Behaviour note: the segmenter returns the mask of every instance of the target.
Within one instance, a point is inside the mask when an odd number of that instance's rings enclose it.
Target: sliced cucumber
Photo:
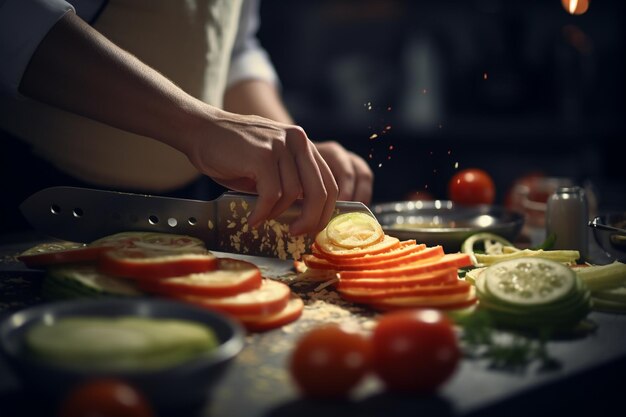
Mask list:
[[[348,249],[369,246],[383,239],[384,233],[381,226],[375,218],[364,213],[356,212],[340,214],[330,221],[325,230],[328,238],[335,245]]]
[[[591,308],[591,296],[583,281],[569,268],[557,262],[539,258],[521,258],[498,263],[486,268],[474,277],[481,308],[490,311],[496,323],[509,327],[535,330],[541,328],[563,329],[573,327],[586,317]]]
[[[559,263],[535,258],[526,258],[501,262],[488,268],[485,272],[485,282],[486,290],[500,300],[513,304],[532,305],[549,303],[562,298],[574,289],[576,282],[576,275],[571,269]]]
[[[91,265],[69,265],[65,266],[52,268],[49,271],[49,277],[57,283],[69,289],[74,289],[80,293],[92,293],[104,295],[138,296],[142,294],[136,287],[132,281],[113,277],[99,272],[95,266]]]
[[[101,370],[114,370],[149,369],[167,366],[190,358],[195,355],[212,350],[219,343],[212,329],[193,321],[136,317],[73,317],[63,318],[50,324],[40,324],[29,330],[26,336],[26,346],[30,352],[41,359],[65,366]]]

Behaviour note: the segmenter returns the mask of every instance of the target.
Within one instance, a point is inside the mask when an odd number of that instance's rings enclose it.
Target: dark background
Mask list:
[[[314,140],[334,139],[367,159],[375,174],[374,202],[403,199],[409,191],[427,191],[435,198],[446,198],[446,183],[457,169],[476,167],[487,170],[495,179],[499,203],[515,179],[531,171],[540,171],[549,176],[569,177],[582,184],[591,183],[595,188],[601,209],[626,208],[625,97],[624,22],[625,2],[620,0],[592,0],[585,15],[569,15],[559,0],[306,0],[294,1],[264,0],[261,4],[260,41],[269,52],[281,78],[284,98],[294,117]]]

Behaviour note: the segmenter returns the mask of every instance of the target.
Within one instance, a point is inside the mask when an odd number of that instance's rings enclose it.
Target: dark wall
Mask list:
[[[574,17],[565,11],[560,0],[371,0],[295,1],[263,0],[260,39],[271,55],[282,80],[284,97],[295,118],[314,139],[336,139],[368,160],[376,175],[375,198],[378,202],[402,199],[410,190],[428,191],[436,198],[446,198],[446,184],[455,170],[467,167],[482,167],[495,178],[499,202],[515,179],[530,171],[541,171],[550,176],[568,176],[580,182],[591,181],[596,186],[602,207],[626,207],[625,126],[626,99],[624,54],[626,2],[619,0],[592,1],[586,14]]]

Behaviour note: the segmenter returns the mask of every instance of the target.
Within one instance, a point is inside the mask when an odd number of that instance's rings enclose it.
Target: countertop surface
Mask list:
[[[322,415],[353,416],[435,415],[454,416],[489,415],[581,415],[592,412],[598,416],[621,404],[621,384],[626,366],[626,315],[592,312],[587,321],[595,330],[577,336],[549,341],[547,350],[556,363],[549,369],[543,369],[538,362],[516,369],[494,369],[486,359],[463,359],[458,370],[437,396],[425,398],[403,397],[385,393],[377,379],[370,377],[363,382],[351,398],[343,402],[323,403],[303,400],[294,388],[286,367],[287,360],[296,340],[309,329],[321,323],[354,321],[362,326],[373,325],[374,312],[342,300],[331,288],[318,290],[316,284],[296,282],[291,261],[241,256],[258,264],[265,276],[290,283],[292,290],[302,296],[306,305],[303,316],[296,322],[272,331],[247,335],[246,346],[205,404],[173,414],[220,417],[268,417]],[[15,260],[15,255],[43,239],[34,233],[3,237],[0,247],[0,317],[28,306],[44,302],[39,295],[39,286],[44,275],[40,272],[27,269]],[[4,359],[0,359],[0,416],[40,415],[41,411]]]

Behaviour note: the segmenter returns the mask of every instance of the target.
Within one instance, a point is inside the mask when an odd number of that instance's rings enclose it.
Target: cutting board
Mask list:
[[[597,326],[595,331],[582,337],[548,342],[548,351],[558,362],[558,368],[544,371],[537,362],[517,371],[492,369],[485,360],[464,359],[456,373],[437,396],[425,398],[402,397],[386,394],[376,377],[370,377],[361,384],[349,401],[329,403],[306,401],[298,395],[286,369],[289,356],[298,337],[313,327],[322,323],[353,321],[364,327],[373,326],[373,312],[344,301],[331,288],[317,289],[319,284],[298,283],[290,262],[258,257],[236,256],[258,264],[265,276],[290,283],[292,289],[304,298],[306,305],[303,315],[297,322],[269,332],[247,336],[246,346],[206,404],[195,408],[192,415],[218,417],[345,416],[462,416],[485,415],[504,416],[571,415],[606,415],[602,410],[621,404],[622,376],[626,370],[626,316],[593,312],[588,319]],[[20,304],[10,303],[10,292],[26,297],[20,301],[25,305],[38,302],[36,288],[41,277],[15,263],[14,254],[38,242],[0,246],[1,308],[6,310],[18,308]],[[15,393],[20,395],[20,385],[0,358],[0,401]],[[6,285],[21,286],[21,291]],[[220,257],[234,255],[216,253]]]

